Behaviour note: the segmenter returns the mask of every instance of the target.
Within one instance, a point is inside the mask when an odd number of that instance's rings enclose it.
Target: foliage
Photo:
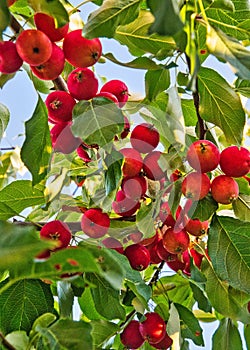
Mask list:
[[[85,235],[80,224],[83,213],[90,208],[100,208],[109,215],[111,222],[107,236],[120,240],[124,248],[133,243],[131,236],[140,230],[143,239],[155,237],[156,232],[161,232],[162,226],[159,214],[162,201],[168,201],[175,220],[178,205],[185,206],[186,200],[181,193],[181,183],[186,174],[192,170],[186,160],[186,152],[189,145],[197,139],[210,139],[221,150],[231,145],[244,146],[250,143],[247,134],[247,112],[242,101],[250,96],[249,4],[247,0],[213,0],[176,1],[108,0],[92,1],[96,7],[82,27],[85,38],[110,38],[130,52],[130,62],[121,62],[113,52],[102,54],[102,59],[108,60],[121,70],[134,69],[135,79],[137,70],[145,70],[145,97],[130,96],[126,105],[122,108],[102,97],[77,102],[73,111],[72,133],[81,140],[92,162],[85,162],[74,152],[64,154],[53,151],[45,99],[52,90],[63,88],[72,66],[66,62],[62,75],[53,81],[40,81],[25,65],[20,75],[29,77],[37,96],[37,104],[25,122],[25,136],[21,151],[0,149],[0,349],[110,349],[119,350],[124,348],[120,340],[120,334],[132,318],[142,321],[146,312],[157,311],[166,322],[168,334],[173,338],[175,349],[188,349],[190,344],[206,347],[206,341],[203,337],[202,322],[220,321],[212,339],[212,349],[243,349],[243,343],[250,344],[250,201],[249,178],[237,179],[240,190],[239,198],[230,205],[217,204],[210,194],[195,203],[190,210],[190,217],[209,221],[209,233],[197,237],[190,235],[190,248],[204,255],[200,270],[190,258],[190,274],[182,270],[164,277],[164,268],[169,270],[165,262],[151,263],[145,271],[140,272],[132,269],[126,256],[104,246],[101,239],[96,240]],[[159,132],[162,155],[158,163],[165,171],[166,182],[147,180],[148,190],[135,214],[128,217],[118,216],[111,206],[122,183],[123,155],[118,151],[129,144],[129,136],[121,138],[124,127],[124,114],[133,127],[141,120],[153,124]],[[40,11],[54,16],[57,28],[73,21],[77,9],[67,1],[17,0],[9,9],[3,0],[0,4],[0,37],[4,40],[10,28],[18,35],[17,24],[34,28],[33,14]],[[40,239],[39,232],[46,222],[57,219],[67,223],[72,233],[71,247],[55,251],[55,244]],[[11,115],[9,107],[0,103],[0,140],[4,137]],[[228,64],[235,79],[232,83],[215,68],[219,64]],[[26,168],[26,177],[21,180],[13,161],[14,157]],[[10,80],[15,79],[15,74],[0,74],[0,86],[3,90]],[[175,169],[180,170],[182,176],[173,184],[169,179]],[[46,249],[52,250],[49,259],[38,259],[37,255]],[[222,172],[217,168],[209,173],[210,179]],[[80,315],[75,313],[73,302],[79,303]],[[154,349],[146,341],[141,349]],[[244,324],[244,332],[240,334],[239,324]],[[84,1],[81,6],[84,12]]]

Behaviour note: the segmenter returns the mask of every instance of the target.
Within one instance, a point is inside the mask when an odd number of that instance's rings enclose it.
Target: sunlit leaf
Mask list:
[[[0,142],[5,130],[8,124],[10,116],[10,113],[7,107],[4,105],[0,103]]]
[[[107,340],[112,336],[119,332],[120,328],[117,324],[103,320],[98,320],[96,321],[92,321],[91,323],[92,327],[92,331],[91,334],[93,338],[93,343],[96,348],[100,348],[106,340]]]
[[[239,220],[250,222],[250,195],[245,195],[241,194],[239,198],[236,199],[233,203],[233,209],[236,216]]]
[[[170,77],[169,70],[168,70],[164,68],[163,69],[153,70],[148,70],[146,73],[145,78],[145,82],[146,98],[150,101],[154,100],[157,96],[157,95],[163,91],[167,90],[170,84]]]
[[[156,64],[153,60],[147,57],[139,57],[129,62],[124,63],[119,61],[115,57],[112,53],[109,53],[102,55],[109,60],[119,65],[130,68],[141,69],[152,69],[157,70],[161,67],[160,66]]]
[[[249,80],[241,79],[238,78],[235,83],[235,90],[244,96],[248,98],[250,98],[250,82]]]
[[[0,6],[0,19],[1,17],[0,26],[0,40],[2,37],[2,33],[8,25],[10,20],[10,14],[7,6],[7,2],[5,1],[1,1]]]
[[[29,5],[30,5],[35,12],[42,12],[52,16],[55,20],[58,27],[62,27],[63,26],[69,22],[69,17],[67,11],[59,0],[49,0],[51,1],[43,0],[38,1],[34,0],[28,0]]]
[[[232,320],[225,318],[220,321],[220,325],[219,326],[213,335],[212,339],[213,349],[214,350],[219,350],[223,349],[232,350],[238,349],[236,350],[242,350],[243,348],[241,339],[239,331],[237,327],[233,324]]]

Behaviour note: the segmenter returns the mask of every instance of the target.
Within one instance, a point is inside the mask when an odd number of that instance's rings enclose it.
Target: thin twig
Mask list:
[[[1,331],[0,334],[1,343],[6,349],[13,350],[17,350],[15,347],[8,342],[2,333]]]
[[[154,274],[150,280],[149,282],[149,286],[151,286],[157,282],[162,269],[163,269],[165,263],[164,259],[157,268]]]
[[[58,76],[57,78],[53,80],[54,85],[56,90],[59,90],[68,92],[67,86],[64,80],[61,76]]]
[[[193,97],[193,100],[196,112],[197,118],[198,118],[199,132],[199,139],[202,140],[205,138],[205,133],[206,135],[207,130],[205,126],[205,124],[203,120],[200,115],[199,108],[200,104],[200,100],[198,90],[198,80],[196,77],[196,91],[192,93]]]

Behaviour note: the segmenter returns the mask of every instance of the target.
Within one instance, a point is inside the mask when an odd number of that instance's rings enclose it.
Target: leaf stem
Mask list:
[[[2,345],[6,348],[10,350],[18,350],[8,342],[2,333],[1,331],[0,333],[0,337]]]
[[[200,6],[201,13],[204,19],[207,24],[208,26],[209,24],[208,17],[207,17],[203,4],[202,0],[198,0],[199,8]]]
[[[90,2],[92,2],[92,0],[87,0],[83,1],[72,9],[69,13],[69,16],[75,12],[78,8]]]

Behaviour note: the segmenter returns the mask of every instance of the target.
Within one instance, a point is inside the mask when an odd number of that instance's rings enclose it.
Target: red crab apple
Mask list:
[[[76,102],[72,96],[67,92],[65,91],[61,91],[57,90],[50,93],[47,97],[45,101],[46,106],[48,111],[49,121],[53,123],[57,123],[68,122],[72,120],[72,112]]]
[[[138,231],[130,233],[127,237],[129,241],[130,240],[134,243],[139,243],[141,240],[143,236],[142,232]]]
[[[206,140],[198,140],[191,144],[187,151],[187,159],[191,167],[197,171],[198,172],[204,173],[209,172],[213,170],[218,166],[220,158],[220,154],[219,150],[215,144],[210,141]]]
[[[125,247],[127,248],[124,251],[124,255],[126,256],[129,261],[132,268],[139,271],[145,270],[149,265],[150,263],[150,254],[147,248],[142,245],[138,243]]]
[[[125,115],[124,117],[124,128],[120,135],[121,140],[122,139],[126,138],[130,131],[130,123],[127,117]]]
[[[200,253],[193,248],[192,248],[189,250],[184,251],[182,255],[183,261],[185,263],[185,267],[183,271],[185,273],[188,275],[190,275],[190,257],[192,257],[195,265],[199,268],[200,268],[204,255]]]
[[[183,252],[188,248],[190,241],[188,233],[183,229],[184,230],[176,230],[172,228],[168,228],[165,232],[162,239],[164,248],[169,252],[173,254],[178,254]]]
[[[69,23],[67,23],[61,27],[56,27],[55,18],[45,13],[40,12],[36,12],[34,16],[34,21],[36,26],[38,30],[40,30],[46,34],[52,42],[56,42],[61,40],[64,38],[68,31],[69,27]]]
[[[122,107],[124,106],[128,99],[129,94],[128,93],[128,88],[126,84],[123,81],[119,80],[111,80],[109,81],[103,85],[100,91],[101,93],[104,92],[108,92],[114,94],[117,98],[119,102],[119,106]]]
[[[124,157],[124,161],[122,169],[123,176],[131,176],[129,177],[135,176],[139,174],[142,168],[143,164],[143,160],[139,152],[132,148],[124,148],[120,150],[120,152],[123,156]]]
[[[66,60],[73,66],[83,68],[88,67],[93,65],[97,62],[100,57],[102,53],[102,46],[100,40],[97,38],[91,39],[87,39],[82,36],[82,29],[76,29],[66,34],[64,38],[63,45],[63,49],[65,56]]]
[[[51,140],[52,142],[52,146],[55,152],[59,152],[64,154],[68,154],[72,152],[77,149],[82,142],[80,138],[74,136],[71,130],[71,124],[69,123],[58,123],[54,125],[54,126],[50,131]]]
[[[102,242],[103,245],[108,248],[113,249],[120,253],[121,254],[125,253],[124,252],[123,246],[122,245],[116,238],[112,237],[109,237],[105,238]]]
[[[221,169],[225,174],[226,175],[232,177],[241,177],[249,173],[250,169],[250,154],[249,150],[243,147],[231,146],[226,148],[221,152],[220,159],[220,165]]]
[[[147,339],[150,344],[160,343],[158,342],[162,341],[166,333],[166,325],[164,321],[161,316],[157,313],[156,312],[152,312],[150,313],[146,313],[145,315],[146,319],[142,322],[141,323],[139,327],[142,336],[146,341]]]
[[[16,43],[17,52],[22,59],[27,63],[31,65],[40,65],[49,60],[52,53],[52,43],[46,34],[39,30],[33,29],[28,29],[22,31],[17,38]]]
[[[91,162],[91,158],[90,158],[88,153],[87,152],[83,147],[81,144],[76,150],[79,157],[86,163],[87,163]]]
[[[103,213],[101,209],[97,208],[93,208],[86,211],[85,212],[82,217],[81,222],[81,227],[83,232],[87,235],[92,238],[98,238],[102,237],[107,233],[110,226],[110,219],[107,213]]]
[[[238,197],[239,193],[239,187],[236,181],[231,177],[224,175],[219,175],[214,178],[211,184],[211,192],[212,196],[216,202],[223,204],[229,204],[233,202]]]
[[[59,220],[55,220],[45,224],[42,228],[40,232],[40,235],[41,239],[45,239],[54,240],[58,241],[58,247],[52,249],[53,251],[67,247],[70,242],[71,238],[71,232],[67,224]]]
[[[141,153],[148,153],[152,151],[156,148],[159,143],[160,136],[158,130],[151,124],[147,123],[144,123],[137,125],[133,130],[130,137],[130,141],[133,148],[134,148]]]
[[[210,189],[210,181],[209,177],[205,174],[203,173],[201,174],[197,172],[192,172],[187,175],[184,179],[182,183],[182,193],[183,193],[185,197],[189,198],[195,201],[197,201],[205,197],[208,193]]]
[[[147,184],[146,180],[143,176],[139,175],[135,175],[137,176],[129,177],[125,177],[122,181],[121,187],[127,197],[137,201],[143,196],[145,195],[147,188]]]
[[[65,61],[64,54],[61,48],[57,46],[57,45],[53,43],[52,46],[52,53],[50,57],[47,61],[42,64],[34,66],[31,65],[30,67],[34,75],[36,75],[39,79],[44,80],[53,80],[57,78],[62,72],[64,68]]]
[[[94,97],[102,97],[106,98],[115,103],[118,104],[118,100],[116,96],[113,94],[109,92],[101,92],[95,95],[97,96]]]
[[[150,345],[157,349],[165,350],[169,348],[173,343],[173,341],[171,337],[170,337],[166,332],[164,337],[160,342],[156,343],[151,343],[149,342]]]
[[[98,88],[98,81],[93,71],[87,68],[76,68],[68,75],[67,84],[69,92],[75,99],[80,100],[88,100],[92,98],[96,95]]]
[[[17,1],[15,0],[7,0],[7,6],[9,7],[15,3]]]
[[[127,217],[133,215],[137,210],[140,206],[140,202],[127,197],[126,197],[125,193],[121,190],[119,190],[116,195],[116,200],[112,202],[112,208],[116,214],[123,217]]]
[[[160,258],[166,262],[169,267],[173,270],[177,272],[179,270],[183,271],[185,267],[186,264],[182,261],[180,260],[180,256],[176,254],[172,254],[165,249],[163,244],[163,240],[162,240],[158,242],[157,247],[157,253]]]
[[[151,151],[153,152],[146,154],[148,155],[144,158],[143,165],[143,169],[145,173],[146,176],[151,180],[161,180],[165,175],[164,171],[163,171],[158,162],[162,153],[159,151]]]
[[[139,325],[140,325],[139,321],[133,320],[129,322],[120,335],[120,338],[122,343],[126,348],[131,349],[137,349],[141,347],[145,340],[143,338],[139,330]]]
[[[193,218],[195,219],[188,219],[187,223],[185,224],[185,228],[189,234],[196,236],[200,236],[207,233],[209,224],[209,222],[208,220],[204,221],[201,221],[197,218]]]
[[[9,74],[14,73],[19,70],[23,63],[23,61],[19,55],[18,55],[16,47],[16,44],[10,41],[0,41],[0,72],[4,74]]]

